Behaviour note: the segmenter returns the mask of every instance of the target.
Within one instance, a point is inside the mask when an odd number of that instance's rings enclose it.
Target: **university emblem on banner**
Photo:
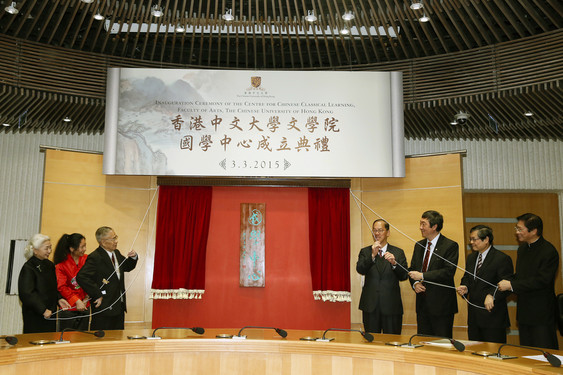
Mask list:
[[[255,76],[256,77],[251,77],[251,86],[255,88],[259,88],[261,84],[261,77]]]

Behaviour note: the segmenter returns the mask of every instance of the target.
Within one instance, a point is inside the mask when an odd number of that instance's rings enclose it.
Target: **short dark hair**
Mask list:
[[[443,227],[443,223],[444,221],[443,217],[439,212],[431,210],[430,210],[423,212],[422,217],[423,219],[427,219],[431,227],[432,227],[437,224],[437,232],[440,232]]]
[[[472,228],[471,227],[470,233],[477,231],[477,235],[482,241],[486,238],[488,237],[489,239],[489,244],[492,245],[494,237],[492,228],[489,227],[485,225],[477,225]]]
[[[383,222],[386,230],[389,230],[390,226],[389,227],[389,223],[382,219],[378,219],[373,222],[372,227],[373,229],[374,224],[377,222]]]
[[[538,216],[532,213],[526,213],[522,215],[521,215],[516,218],[518,221],[522,221],[528,230],[529,231],[533,231],[531,230],[537,229],[537,234],[538,236],[542,236],[543,232],[543,224],[542,219]]]

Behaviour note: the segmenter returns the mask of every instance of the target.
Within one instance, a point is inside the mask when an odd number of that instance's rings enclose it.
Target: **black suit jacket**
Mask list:
[[[483,327],[488,327],[505,328],[510,326],[509,314],[507,309],[506,298],[511,292],[505,292],[495,291],[495,287],[498,282],[509,277],[513,274],[513,266],[511,258],[507,255],[491,246],[481,267],[476,275],[480,278],[487,281],[493,285],[488,284],[472,275],[474,271],[478,257],[479,252],[474,252],[469,255],[466,262],[466,271],[461,281],[461,285],[465,285],[468,289],[468,294],[466,297],[472,303],[483,308],[485,299],[488,294],[495,297],[494,306],[493,310],[489,313],[487,310],[468,305],[468,325]]]
[[[456,270],[456,266],[458,262],[459,248],[458,244],[442,235],[440,235],[430,260],[427,271],[423,273],[424,280],[451,286],[454,287],[454,277]],[[428,283],[424,283],[426,289],[426,293],[417,293],[416,298],[416,312],[428,315],[440,316],[454,314],[458,312],[456,293],[455,288],[448,288]],[[417,242],[414,248],[411,263],[410,270],[422,272],[422,268],[424,255],[428,240],[424,239]],[[410,279],[411,286],[415,282]]]
[[[399,315],[403,314],[403,308],[399,281],[404,280],[408,277],[407,268],[408,267],[405,255],[402,249],[389,244],[386,251],[392,253],[395,257],[396,262],[404,267],[397,265],[394,270],[391,264],[386,260],[380,257],[376,257],[375,262],[372,261],[372,249],[371,245],[360,250],[356,267],[357,272],[365,276],[365,280],[360,300],[359,308],[365,312],[373,312],[376,308],[384,315]]]
[[[93,312],[104,310],[102,314],[111,316],[120,314],[122,311],[126,311],[126,297],[124,293],[123,298],[123,305],[120,302],[114,303],[125,290],[125,273],[134,269],[137,263],[136,259],[129,258],[125,259],[117,249],[113,252],[116,257],[116,261],[120,265],[120,279],[114,272],[114,268],[111,259],[103,248],[98,247],[95,251],[89,254],[85,263],[78,273],[76,277],[78,283],[91,298]],[[96,308],[92,302],[103,296],[101,307]],[[111,309],[103,310],[112,305]],[[108,283],[103,283],[105,279]]]

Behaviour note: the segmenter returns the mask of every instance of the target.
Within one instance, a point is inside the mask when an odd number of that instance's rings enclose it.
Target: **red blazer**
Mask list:
[[[78,272],[82,267],[86,261],[88,255],[86,254],[79,258],[78,264],[77,265],[70,254],[68,254],[66,259],[62,262],[56,265],[57,287],[60,294],[68,301],[71,306],[75,307],[77,300],[84,300],[88,294],[79,286],[76,280],[76,276]],[[86,306],[89,306],[89,301]]]

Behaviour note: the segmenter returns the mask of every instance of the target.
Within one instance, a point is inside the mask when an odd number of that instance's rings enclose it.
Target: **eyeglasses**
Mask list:
[[[477,238],[471,237],[469,238],[469,242],[475,242],[479,240],[481,239],[477,237],[475,237]]]
[[[117,235],[114,237],[110,238],[106,238],[105,240],[112,241],[114,242],[118,240],[118,236]]]
[[[521,232],[522,232],[528,228],[523,227],[525,228],[523,228],[516,226],[514,228],[516,232],[520,233]]]
[[[385,229],[375,229],[374,228],[373,233],[379,233],[377,234],[382,233],[383,233],[387,230]]]

